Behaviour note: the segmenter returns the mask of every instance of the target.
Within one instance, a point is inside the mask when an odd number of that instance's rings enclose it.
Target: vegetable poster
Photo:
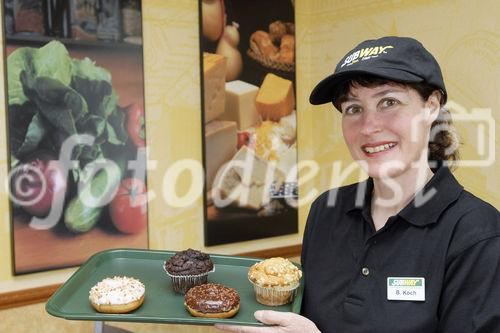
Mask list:
[[[147,217],[146,175],[142,49],[140,44],[115,43],[110,45],[97,41],[83,43],[33,38],[26,44],[25,39],[6,36],[7,67],[8,125],[7,131],[9,147],[10,169],[9,175],[14,259],[14,273],[18,274],[79,265],[94,253],[111,248],[148,248]]]
[[[202,60],[202,114],[204,134],[205,210],[205,245],[213,245],[288,234],[298,232],[297,200],[298,196],[297,175],[296,118],[295,95],[295,30],[293,1],[287,0],[266,1],[200,0],[200,56]]]

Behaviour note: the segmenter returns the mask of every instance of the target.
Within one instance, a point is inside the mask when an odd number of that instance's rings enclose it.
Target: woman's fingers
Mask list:
[[[273,326],[262,327],[242,326],[230,325],[216,324],[215,327],[221,330],[238,333],[277,333],[281,332],[294,333],[310,333],[319,332],[319,331],[313,322],[306,318],[297,314],[289,312],[283,312],[268,310],[255,311],[255,318],[261,322],[268,325],[272,325]]]
[[[261,311],[256,311],[254,315],[256,319],[265,324],[270,325],[277,325],[285,327],[288,326],[294,314],[287,312],[283,312],[268,310],[259,310]]]
[[[236,325],[216,324],[215,324],[215,328],[225,331],[229,332],[242,333],[266,333],[271,332],[264,327],[240,326]]]
[[[310,333],[321,333],[316,326],[312,321],[305,317],[295,313],[289,312],[283,312],[267,310],[261,310],[255,312],[255,318],[265,324],[274,326],[268,327],[270,333],[271,332],[303,333],[305,332]]]

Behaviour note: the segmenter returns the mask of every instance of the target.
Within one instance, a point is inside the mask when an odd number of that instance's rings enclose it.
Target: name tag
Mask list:
[[[421,277],[387,277],[387,300],[413,301],[425,301],[425,278]]]

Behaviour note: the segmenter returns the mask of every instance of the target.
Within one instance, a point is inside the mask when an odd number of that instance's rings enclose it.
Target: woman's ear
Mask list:
[[[431,124],[437,119],[441,106],[440,102],[442,97],[442,93],[437,90],[434,90],[428,98],[425,104],[426,115],[427,121]]]

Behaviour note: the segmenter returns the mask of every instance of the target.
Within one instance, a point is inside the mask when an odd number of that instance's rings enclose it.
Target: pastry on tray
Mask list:
[[[265,305],[275,306],[289,303],[293,301],[296,295],[302,273],[298,268],[287,259],[279,257],[264,260],[251,266],[248,273],[248,278],[253,285],[256,296],[258,302]]]
[[[229,318],[234,316],[239,311],[240,303],[240,297],[238,293],[235,289],[219,284],[208,283],[202,285],[196,286],[190,289],[185,295],[185,306],[192,316],[210,318]]]
[[[92,287],[89,293],[89,300],[96,311],[104,313],[128,313],[140,307],[144,303],[145,288],[144,284],[134,278],[123,276],[115,276],[112,278],[105,278]]]
[[[208,274],[214,271],[214,266],[209,255],[197,250],[189,249],[187,250],[178,252],[164,263],[164,269],[172,281],[172,285],[175,292],[184,294],[191,288],[197,285],[207,283],[208,278]]]

